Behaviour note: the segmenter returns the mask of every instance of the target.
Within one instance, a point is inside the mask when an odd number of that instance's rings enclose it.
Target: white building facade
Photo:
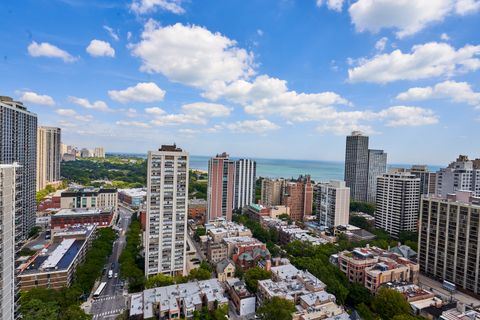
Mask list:
[[[348,224],[349,220],[350,192],[350,188],[346,187],[345,181],[329,181],[331,182],[317,184],[315,187],[315,197],[316,209],[320,225],[330,228],[331,227]]]
[[[45,127],[38,127],[37,134],[37,191],[45,188],[50,183],[56,182],[60,180],[60,165],[62,153],[61,152],[61,129],[56,127]]]
[[[235,209],[239,209],[247,206],[254,202],[255,198],[256,167],[256,163],[254,160],[246,159],[235,160],[235,163],[234,202],[233,206]]]
[[[148,151],[147,183],[145,247],[145,275],[149,276],[161,273],[169,275],[186,274],[186,247],[188,199],[189,154],[174,145],[163,145],[158,151]]]

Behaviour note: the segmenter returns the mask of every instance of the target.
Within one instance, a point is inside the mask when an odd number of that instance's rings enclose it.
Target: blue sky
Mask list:
[[[293,159],[344,160],[345,134],[353,130],[361,130],[369,134],[371,147],[384,149],[389,155],[389,163],[418,163],[443,164],[453,160],[459,153],[480,157],[475,137],[480,136],[480,0],[323,0],[232,1],[164,0],[26,0],[22,1],[6,0],[0,4],[3,17],[0,22],[2,93],[24,101],[28,108],[38,114],[40,124],[62,127],[64,143],[89,147],[104,145],[107,151],[145,152],[165,143],[175,142],[192,154],[208,155],[223,151],[238,156]]]

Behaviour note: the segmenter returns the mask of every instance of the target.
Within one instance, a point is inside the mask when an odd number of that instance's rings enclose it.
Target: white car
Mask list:
[[[114,278],[117,278],[118,277],[118,273],[115,273],[114,276]]]

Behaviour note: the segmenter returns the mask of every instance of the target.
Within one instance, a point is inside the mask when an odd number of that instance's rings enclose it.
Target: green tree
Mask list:
[[[191,280],[195,279],[198,280],[207,280],[211,278],[211,272],[203,268],[197,268],[191,270],[189,276],[187,277]]]
[[[357,216],[351,215],[349,221],[350,224],[365,230],[371,231],[371,227],[370,225],[366,219],[360,216]]]
[[[258,281],[260,280],[269,279],[271,278],[271,272],[263,269],[259,267],[254,267],[247,270],[244,275],[246,285],[251,292],[257,292]]]
[[[58,313],[59,309],[58,305],[54,302],[44,302],[37,299],[33,299],[21,305],[22,320],[36,320],[40,319],[45,320],[58,320]]]
[[[385,288],[381,288],[377,293],[375,297],[372,302],[372,307],[375,312],[384,320],[393,319],[395,316],[400,315],[410,314],[410,307],[402,295],[402,294],[397,291],[391,289]]]
[[[170,276],[162,274],[158,274],[148,278],[145,284],[145,286],[147,289],[151,288],[168,286],[174,284],[174,279]]]
[[[279,297],[274,297],[267,301],[257,310],[257,314],[259,315],[261,319],[268,320],[288,320],[292,319],[292,314],[295,310],[295,306],[293,302]]]
[[[376,320],[377,318],[373,312],[372,312],[368,306],[363,303],[360,303],[356,308],[356,310],[360,316],[363,320]]]
[[[375,204],[366,202],[355,201],[351,201],[350,204],[350,211],[355,212],[363,212],[368,214],[373,215],[375,211]]]

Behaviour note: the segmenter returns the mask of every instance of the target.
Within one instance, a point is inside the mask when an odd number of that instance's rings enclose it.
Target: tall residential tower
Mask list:
[[[344,181],[331,181],[327,183],[320,183],[315,186],[315,195],[316,213],[317,213],[320,225],[330,228],[331,227],[335,227],[341,225],[345,225],[349,223],[350,192],[350,189],[346,186]]]
[[[45,188],[48,184],[60,181],[61,144],[61,129],[54,127],[46,127],[42,126],[38,127],[37,134],[37,191]]]
[[[158,151],[148,151],[147,184],[145,246],[145,275],[148,276],[160,273],[170,275],[186,274],[186,245],[187,229],[189,154],[174,145],[162,145]]]
[[[20,166],[18,169],[19,178],[16,196],[17,200],[17,204],[21,209],[15,217],[15,225],[16,231],[15,236],[17,241],[26,240],[31,229],[35,225],[36,205],[36,174],[37,150],[36,146],[37,142],[37,115],[28,111],[26,107],[21,102],[13,101],[10,97],[0,96],[0,164],[12,164],[17,161]]]
[[[351,199],[355,201],[367,201],[368,172],[368,159],[369,153],[368,151],[369,137],[364,135],[358,131],[353,131],[351,135],[346,138],[345,169],[345,178],[346,186],[350,188]]]
[[[234,185],[235,175],[235,162],[229,159],[229,155],[224,152],[210,159],[208,163],[208,178],[207,201],[207,221],[212,221],[218,218],[224,218],[229,221],[231,221],[235,189]]]
[[[255,201],[255,194],[256,172],[256,163],[254,160],[246,159],[235,160],[235,175],[234,192],[234,196],[233,209],[239,209],[245,207],[249,205]]]
[[[368,167],[367,200],[368,202],[375,203],[376,198],[376,194],[377,178],[386,172],[387,164],[387,154],[382,150],[376,150],[368,149]]]

